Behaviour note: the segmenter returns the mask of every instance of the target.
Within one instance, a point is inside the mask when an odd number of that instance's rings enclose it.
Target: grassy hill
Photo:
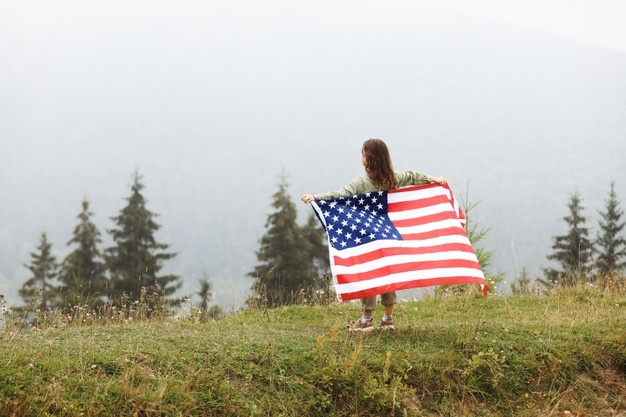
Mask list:
[[[77,313],[70,318],[57,318],[35,328],[21,329],[11,316],[0,338],[0,416],[566,416],[626,416],[626,293],[585,288],[544,295],[430,297],[418,302],[402,302],[396,309],[397,332],[373,332],[366,335],[348,334],[343,327],[359,315],[359,306],[351,303],[240,312],[218,321],[200,322],[193,317],[178,321],[166,318],[114,320]],[[109,324],[89,324],[102,320]]]

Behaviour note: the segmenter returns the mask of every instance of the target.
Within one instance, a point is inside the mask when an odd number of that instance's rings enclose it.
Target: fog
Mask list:
[[[214,283],[217,300],[226,306],[239,305],[252,281],[246,277],[256,262],[254,254],[281,175],[285,175],[302,220],[311,209],[296,202],[299,194],[336,189],[361,172],[359,147],[366,137],[387,139],[396,169],[412,169],[447,177],[455,193],[480,202],[474,215],[480,225],[491,229],[485,245],[496,250],[494,266],[512,280],[524,266],[539,274],[555,234],[564,232],[562,222],[570,192],[579,191],[593,227],[612,179],[619,197],[626,205],[626,29],[626,6],[619,1],[470,2],[433,2],[325,1],[312,3],[233,1],[0,1],[0,293],[18,305],[17,290],[30,275],[25,267],[42,231],[47,232],[58,260],[63,259],[83,198],[88,198],[105,247],[111,243],[106,232],[128,196],[133,171],[142,173],[149,209],[158,214],[158,242],[169,243],[178,256],[163,267],[185,279],[180,295],[191,294],[204,274]]]

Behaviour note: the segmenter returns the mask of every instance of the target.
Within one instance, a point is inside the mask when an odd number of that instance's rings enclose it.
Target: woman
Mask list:
[[[389,152],[385,142],[379,139],[368,139],[362,145],[362,161],[366,173],[355,178],[348,184],[338,190],[315,195],[311,194],[305,194],[301,196],[301,202],[308,203],[314,200],[321,200],[383,190],[392,190],[400,187],[435,182],[443,185],[447,181],[442,177],[435,177],[415,171],[408,171],[400,172],[394,171]],[[376,307],[376,296],[372,296],[361,299],[362,309],[362,317],[350,326],[349,330],[367,332],[373,330],[372,320],[374,311]],[[385,312],[379,327],[384,330],[395,330],[392,316],[396,298],[395,292],[381,294],[381,303],[384,307]]]

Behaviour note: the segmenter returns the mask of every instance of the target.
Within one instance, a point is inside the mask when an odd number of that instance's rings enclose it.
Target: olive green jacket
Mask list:
[[[364,174],[355,178],[346,185],[338,190],[314,195],[317,200],[322,200],[370,192],[379,191],[378,189],[367,175]],[[424,184],[432,182],[432,176],[415,171],[403,171],[401,172],[395,171],[395,175],[398,182],[398,187],[403,187],[403,186]]]

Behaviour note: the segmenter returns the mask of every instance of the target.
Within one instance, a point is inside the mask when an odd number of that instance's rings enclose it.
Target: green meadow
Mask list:
[[[197,315],[176,319],[168,314],[118,316],[115,320],[86,314],[49,318],[27,326],[9,315],[0,338],[0,416],[403,416],[626,416],[626,293],[586,287],[539,295],[479,296],[473,295],[429,296],[421,300],[399,303],[394,313],[397,331],[349,334],[345,327],[360,314],[358,303],[331,303],[321,306],[296,306],[235,312],[220,320],[208,321]]]

